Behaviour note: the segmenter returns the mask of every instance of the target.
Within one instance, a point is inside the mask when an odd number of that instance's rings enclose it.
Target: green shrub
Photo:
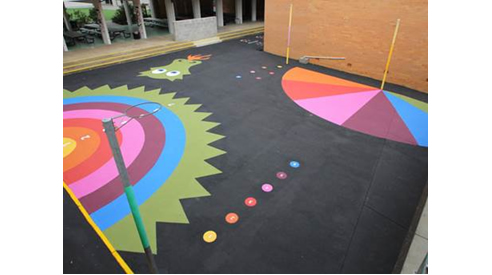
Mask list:
[[[93,23],[99,23],[98,16],[96,8],[93,8],[89,10],[89,15],[90,21],[91,19]]]
[[[90,17],[84,11],[80,10],[75,10],[72,15],[71,18],[73,18],[73,20],[77,22],[77,24],[79,27],[84,25],[85,24],[92,23],[92,21]]]
[[[127,25],[127,21],[124,8],[125,7],[121,6],[116,10],[115,14],[112,19],[112,22],[118,24],[123,25]],[[130,11],[130,14],[132,18],[132,23],[136,23],[137,21],[136,14],[135,14],[133,5],[129,4],[128,6]]]
[[[124,6],[120,6],[116,11],[113,17],[112,18],[112,22],[118,24],[123,25],[127,25],[127,22],[125,13]],[[133,4],[129,4],[128,6],[130,11],[129,11],[132,18],[132,24],[133,24],[137,23],[137,19]],[[150,15],[148,9],[142,3],[141,7],[142,15],[145,19],[145,17],[150,17]]]

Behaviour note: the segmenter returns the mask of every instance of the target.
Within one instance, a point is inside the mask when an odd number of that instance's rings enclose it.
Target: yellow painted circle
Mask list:
[[[70,154],[72,152],[73,152],[76,147],[76,141],[72,139],[68,138],[63,138],[63,158],[64,158]]]
[[[217,235],[216,232],[210,230],[210,231],[205,232],[203,236],[203,240],[208,243],[212,243],[213,242],[217,239]]]

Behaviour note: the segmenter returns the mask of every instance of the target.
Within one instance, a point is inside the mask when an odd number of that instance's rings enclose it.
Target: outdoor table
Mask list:
[[[80,32],[72,31],[64,31],[63,33],[64,37],[73,42],[74,45],[76,41],[81,39],[85,41],[87,43],[93,43],[94,41],[94,39],[90,38],[87,37],[87,35]]]
[[[110,39],[114,39],[117,36],[121,34],[126,38],[129,38],[131,35],[131,33],[130,33],[133,29],[133,27],[132,27],[130,32],[128,32],[128,27],[122,26],[112,26],[107,28],[112,38]]]

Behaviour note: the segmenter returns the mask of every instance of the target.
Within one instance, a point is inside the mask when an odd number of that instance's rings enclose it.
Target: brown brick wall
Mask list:
[[[424,92],[428,92],[427,78],[428,74],[428,0],[266,0],[265,5],[265,51],[278,55],[285,56],[286,50],[289,9],[289,4],[294,3],[290,56],[295,59],[305,55],[338,56],[344,56],[348,59],[341,61],[325,61],[315,62],[320,65],[377,79],[382,79],[383,74],[397,18],[401,19],[400,27],[388,75],[387,82],[398,84]]]

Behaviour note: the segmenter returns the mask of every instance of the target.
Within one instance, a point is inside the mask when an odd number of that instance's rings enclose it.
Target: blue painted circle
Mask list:
[[[292,168],[296,168],[300,167],[300,163],[296,161],[292,161],[291,160],[290,165]]]
[[[242,76],[238,75],[235,77],[238,79],[242,78]]]

